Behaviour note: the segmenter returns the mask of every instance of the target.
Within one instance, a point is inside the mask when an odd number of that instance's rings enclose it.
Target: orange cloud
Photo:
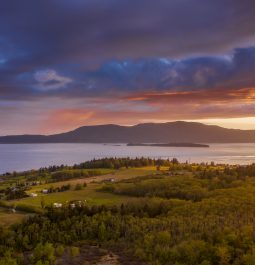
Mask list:
[[[95,114],[93,113],[95,112],[82,109],[62,109],[58,110],[55,110],[51,112],[49,117],[46,120],[43,125],[43,131],[48,132],[60,131],[64,131],[81,126],[86,125],[87,121]]]
[[[235,101],[242,102],[246,103],[255,102],[255,88],[242,88],[240,89],[221,89],[207,90],[185,91],[177,91],[169,92],[153,93],[135,94],[127,97],[126,99],[132,101],[141,101],[161,104],[168,103],[196,103],[200,104],[211,103],[217,104],[218,103],[229,103]]]
[[[245,88],[228,90],[222,89],[194,91],[179,91],[156,93],[145,93],[135,94],[131,96],[117,99],[101,98],[91,102],[90,106],[84,106],[84,101],[80,106],[78,102],[74,103],[69,108],[63,108],[64,103],[59,105],[57,109],[49,111],[44,121],[40,122],[41,126],[38,130],[44,133],[52,133],[68,131],[84,125],[92,125],[112,123],[126,125],[130,125],[147,122],[164,122],[176,120],[188,120],[207,119],[255,117],[255,88]]]

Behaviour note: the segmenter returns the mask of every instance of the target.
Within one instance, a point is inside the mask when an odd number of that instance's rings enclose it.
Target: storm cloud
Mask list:
[[[0,119],[5,125],[8,120],[18,119],[15,112],[24,113],[28,126],[36,120],[36,114],[30,115],[33,103],[37,102],[41,123],[48,119],[46,115],[60,114],[70,112],[74,116],[84,114],[88,122],[94,117],[93,123],[103,122],[98,113],[108,113],[109,121],[120,108],[124,116],[135,113],[141,118],[133,123],[141,121],[145,116],[154,120],[173,118],[170,112],[173,104],[187,104],[187,114],[183,111],[175,115],[178,119],[189,117],[194,103],[199,105],[198,110],[192,114],[192,118],[221,116],[215,109],[221,109],[225,118],[231,105],[232,113],[254,114],[255,60],[255,18],[254,13],[255,3],[251,0],[156,0],[107,0],[23,0],[1,1],[0,8]],[[211,106],[224,103],[213,110]],[[14,126],[8,121],[9,127]],[[151,114],[150,107],[155,115]]]

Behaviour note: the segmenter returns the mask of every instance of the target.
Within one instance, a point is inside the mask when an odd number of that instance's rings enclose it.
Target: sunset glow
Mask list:
[[[78,1],[34,1],[30,0],[23,2],[15,0],[15,5],[6,1],[0,11],[0,135],[29,133],[44,134],[56,133],[71,130],[84,125],[115,123],[123,125],[131,125],[144,122],[165,122],[179,120],[201,121],[205,123],[218,125],[229,128],[255,129],[255,34],[254,3],[245,0],[240,7],[240,1],[231,1],[231,11],[225,7],[225,1],[202,1],[198,9],[195,1],[159,1],[156,6],[153,1],[115,1]]]

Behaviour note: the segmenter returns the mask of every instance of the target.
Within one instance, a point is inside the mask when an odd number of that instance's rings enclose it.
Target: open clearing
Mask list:
[[[141,168],[135,168],[123,169],[117,170],[110,174],[80,179],[74,179],[66,181],[45,184],[37,186],[32,187],[32,189],[28,191],[28,194],[32,193],[37,193],[39,197],[30,197],[17,200],[9,201],[8,205],[17,206],[21,206],[34,207],[38,209],[41,208],[41,203],[43,199],[45,205],[49,205],[53,203],[66,203],[74,200],[85,201],[89,205],[99,205],[97,204],[114,205],[124,203],[132,200],[136,200],[136,198],[128,196],[121,196],[97,191],[103,184],[102,182],[110,178],[114,178],[116,182],[121,180],[154,174],[157,172],[155,167],[143,167]],[[51,187],[60,187],[69,184],[72,186],[71,190],[63,192],[59,192],[47,194],[43,194],[40,192],[44,189],[47,189]],[[75,190],[72,188],[78,183],[82,184],[86,182],[88,186],[80,190]]]
[[[13,224],[21,221],[24,217],[28,216],[28,214],[21,212],[12,213],[10,209],[1,208],[0,206],[0,225],[7,226],[9,226]]]

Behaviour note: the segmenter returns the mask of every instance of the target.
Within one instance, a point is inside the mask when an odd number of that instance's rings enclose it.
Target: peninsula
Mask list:
[[[205,148],[209,148],[210,146],[206,144],[190,143],[155,143],[151,144],[147,143],[128,143],[127,146],[142,146],[159,147],[186,147]]]

